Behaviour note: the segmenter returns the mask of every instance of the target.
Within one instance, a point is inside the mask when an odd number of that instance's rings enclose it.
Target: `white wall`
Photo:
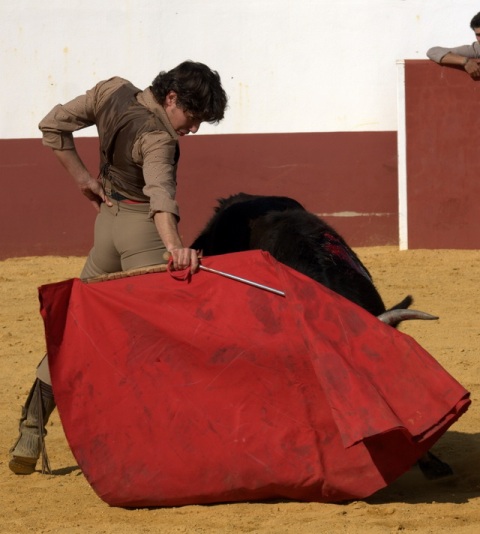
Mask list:
[[[0,139],[39,137],[37,123],[56,103],[67,101],[102,79],[115,75],[126,77],[140,87],[146,87],[160,70],[168,70],[185,59],[202,61],[219,72],[230,99],[226,119],[218,126],[202,125],[203,133],[252,133],[362,131],[389,131],[397,129],[396,91],[397,77],[396,59],[426,59],[426,50],[433,45],[458,45],[472,42],[475,38],[469,26],[472,16],[480,10],[480,2],[461,0],[176,0],[14,0],[0,0],[0,43],[2,104],[0,108]],[[85,135],[94,136],[96,131],[87,128]]]

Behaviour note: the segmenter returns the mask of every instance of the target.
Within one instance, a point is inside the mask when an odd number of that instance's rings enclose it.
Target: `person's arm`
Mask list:
[[[156,212],[154,215],[154,221],[158,232],[167,250],[171,254],[174,269],[185,269],[190,266],[192,274],[197,270],[199,263],[197,252],[194,250],[184,246],[178,232],[177,222],[177,218],[174,214],[166,212]]]
[[[74,179],[82,193],[93,203],[95,209],[99,210],[99,205],[103,202],[111,203],[106,199],[102,186],[89,172],[76,151],[73,133],[77,131],[95,124],[96,111],[108,97],[113,92],[126,81],[120,78],[116,77],[100,82],[93,88],[63,105],[57,104],[41,121],[38,126],[42,133],[42,142],[44,146],[51,148],[59,161]]]
[[[480,78],[480,69],[479,60],[475,51],[474,45],[466,45],[452,48],[436,47],[430,48],[427,52],[427,56],[433,61],[442,65],[453,65],[463,67],[466,72],[473,78],[476,79]]]
[[[101,183],[96,179],[90,173],[79,156],[75,148],[64,150],[53,150],[55,155],[62,165],[74,179],[81,192],[91,201],[95,209],[99,212],[101,203],[106,202],[110,207],[112,204],[105,194]]]
[[[192,273],[196,271],[199,263],[196,251],[184,246],[178,231],[179,209],[175,199],[176,193],[176,164],[177,142],[169,133],[162,131],[144,133],[134,145],[132,154],[134,161],[142,167],[145,184],[143,191],[150,199],[150,210],[158,232],[166,248],[171,255],[174,269],[183,269],[190,266]]]
[[[478,59],[471,58],[463,56],[450,52],[449,52],[440,59],[440,64],[445,65],[455,65],[463,67],[466,72],[474,79],[480,78],[480,67]]]

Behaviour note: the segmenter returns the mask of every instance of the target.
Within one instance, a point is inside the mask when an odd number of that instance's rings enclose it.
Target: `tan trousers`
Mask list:
[[[149,215],[149,204],[131,204],[124,202],[112,200],[114,204],[111,208],[103,203],[95,221],[94,238],[94,245],[90,252],[80,277],[84,279],[100,275],[166,263],[164,256],[166,249],[160,238],[153,219]]]
[[[100,275],[166,263],[164,256],[166,249],[160,238],[153,220],[149,215],[149,204],[130,204],[125,202],[112,200],[114,205],[110,207],[103,203],[95,221],[94,238],[94,243],[79,278],[85,279]],[[37,378],[50,385],[51,381],[48,365],[48,360],[45,355],[37,368]]]

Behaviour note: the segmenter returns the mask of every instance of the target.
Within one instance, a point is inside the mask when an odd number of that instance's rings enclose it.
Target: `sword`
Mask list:
[[[283,291],[261,284],[255,282],[244,278],[239,277],[235,275],[207,267],[199,264],[199,269],[216,274],[221,276],[253,286],[273,293],[285,297],[285,293]],[[169,260],[171,256],[169,252],[164,253],[164,259]]]
[[[227,278],[247,284],[273,293],[281,296],[285,296],[284,292],[274,288],[243,278],[221,271],[204,266],[200,264],[199,269],[219,275]]]

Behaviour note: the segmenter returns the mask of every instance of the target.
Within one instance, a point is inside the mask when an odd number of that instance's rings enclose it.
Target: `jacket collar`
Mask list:
[[[143,91],[137,94],[137,101],[158,117],[165,126],[172,137],[176,140],[178,139],[178,135],[173,128],[163,107],[158,103],[149,87]]]

